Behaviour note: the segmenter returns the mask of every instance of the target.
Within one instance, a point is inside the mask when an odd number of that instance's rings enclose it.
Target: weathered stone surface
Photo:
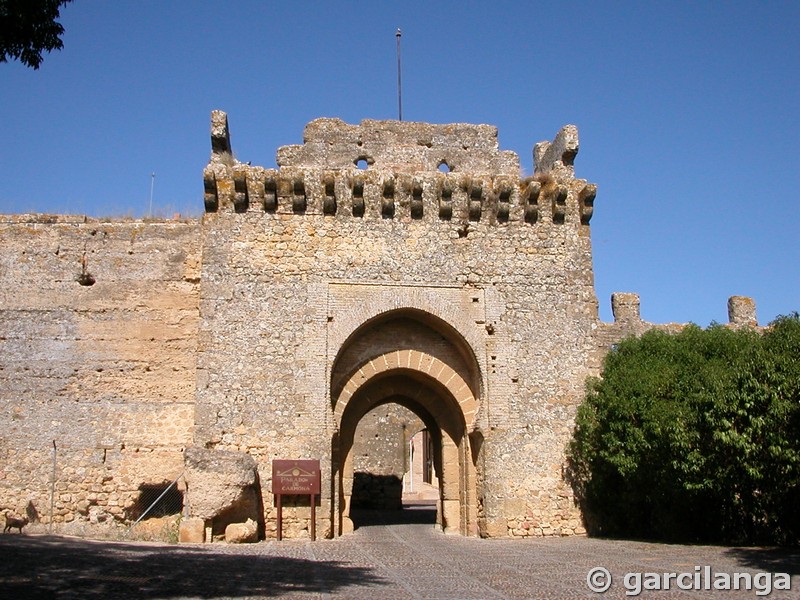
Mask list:
[[[206,520],[211,520],[241,504],[253,489],[257,481],[256,462],[250,455],[240,452],[190,447],[185,452],[187,495],[186,501],[189,507],[190,516]]]
[[[181,521],[179,528],[179,543],[203,543],[205,534],[205,524],[203,519],[197,518],[189,518]]]
[[[169,515],[171,516],[155,517],[139,521],[131,531],[131,535],[133,539],[145,541],[159,541],[164,542],[173,541],[180,536],[180,515]]]
[[[197,327],[199,323],[200,222],[173,220],[96,219],[68,215],[0,215],[0,434],[0,506],[23,506],[31,500],[44,523],[50,523],[50,492],[54,456],[57,476],[53,521],[60,524],[82,519],[97,523],[126,520],[126,511],[137,502],[141,486],[172,481],[183,469],[182,448],[193,441]],[[84,269],[94,277],[94,285],[83,285],[77,280]]]
[[[597,187],[573,174],[578,129],[567,125],[552,141],[535,147],[535,177],[520,179],[518,156],[498,149],[496,129],[483,125],[364,121],[356,126],[325,118],[308,124],[303,145],[279,148],[277,170],[254,166],[234,159],[226,113],[212,114],[211,159],[203,174],[206,213],[201,221],[101,220],[69,215],[0,215],[0,506],[23,507],[30,501],[46,523],[128,522],[145,493],[186,474],[178,483],[191,515],[203,521],[209,538],[222,536],[227,525],[252,519],[267,538],[276,535],[276,510],[269,477],[273,458],[320,459],[323,494],[315,500],[318,537],[347,532],[356,473],[403,478],[411,429],[426,428],[440,526],[446,531],[493,536],[563,536],[583,533],[579,511],[564,475],[566,447],[587,375],[597,375],[605,352],[621,338],[655,327],[676,332],[682,324],[655,325],[642,321],[635,295],[615,295],[613,324],[599,321],[593,282],[590,227]],[[309,537],[311,509],[308,497],[283,497],[284,536]],[[753,302],[734,298],[730,312],[733,325],[756,324]],[[382,424],[372,418],[385,407],[396,417],[407,411],[416,416]],[[54,513],[49,511],[53,456],[57,463]]]
[[[402,499],[406,491],[404,481],[409,474],[412,451],[410,445],[412,436],[426,427],[419,417],[410,409],[394,404],[387,404],[374,409],[365,415],[360,421],[357,428],[353,446],[353,466],[354,474],[352,496],[352,508],[383,509],[399,509],[402,505]],[[416,451],[421,462],[423,450],[421,446]],[[422,481],[422,467],[416,477],[418,482]]]
[[[757,323],[755,302],[750,297],[736,296],[731,296],[728,301],[728,310],[729,320],[732,325],[738,327],[746,326],[751,327],[756,327]]]
[[[340,169],[356,167],[361,160],[370,168],[390,170],[396,173],[416,173],[422,171],[435,171],[444,165],[446,171],[456,171],[519,176],[519,159],[513,152],[498,150],[497,128],[487,125],[457,124],[438,125],[412,122],[364,120],[358,125],[349,125],[338,119],[323,118],[314,120],[306,126],[303,146],[282,146],[278,151],[277,162],[280,167]]]
[[[257,526],[256,522],[249,518],[245,523],[230,523],[225,529],[225,541],[229,543],[252,543],[258,541]]]
[[[553,173],[563,177],[574,177],[574,160],[579,150],[579,139],[578,130],[575,125],[565,125],[558,133],[552,142],[544,141],[537,143],[534,148],[534,157],[535,173]]]
[[[638,294],[624,293],[614,293],[611,298],[612,306],[612,311],[615,321],[622,322],[627,322],[634,323],[640,321],[640,300]]]

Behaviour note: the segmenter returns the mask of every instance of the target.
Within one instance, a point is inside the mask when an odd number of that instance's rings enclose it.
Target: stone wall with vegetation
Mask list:
[[[358,422],[380,435],[383,430],[371,411],[390,405],[412,411],[432,435],[440,497],[437,520],[444,530],[483,536],[573,535],[585,532],[566,473],[565,453],[587,375],[597,375],[607,349],[625,336],[654,327],[638,319],[638,298],[627,293],[614,297],[615,323],[599,323],[593,281],[590,230],[596,187],[573,174],[579,139],[573,125],[534,147],[535,175],[522,179],[517,154],[500,150],[494,126],[368,121],[353,126],[336,119],[319,119],[306,126],[303,145],[280,147],[275,170],[235,160],[225,113],[212,113],[211,159],[203,174],[205,214],[202,220],[100,220],[68,216],[24,215],[0,217],[0,508],[50,517],[49,502],[55,456],[55,521],[126,521],[141,509],[142,491],[158,489],[183,471],[186,447],[205,459],[189,463],[192,483],[183,488],[195,538],[222,533],[234,515],[247,514],[262,535],[275,535],[276,515],[270,477],[273,458],[320,459],[322,476],[316,531],[322,536],[346,533],[354,480],[361,463],[399,462],[403,451],[396,443],[366,444],[369,461],[359,456]],[[284,499],[284,536],[308,536],[310,508],[307,498]],[[253,457],[246,476],[214,471],[215,494],[203,492],[204,465],[238,464],[236,454]],[[733,322],[754,323],[752,301],[732,298]]]
[[[800,315],[780,317],[763,329],[754,328],[753,301],[735,297],[730,303],[733,315],[748,319],[732,319],[733,325],[714,325],[706,329],[691,325],[672,335],[655,329],[621,341],[604,361],[603,378],[593,380],[576,417],[576,432],[570,448],[570,477],[578,493],[590,532],[600,535],[663,539],[671,542],[796,545],[800,539],[800,520],[797,509],[800,493]]]

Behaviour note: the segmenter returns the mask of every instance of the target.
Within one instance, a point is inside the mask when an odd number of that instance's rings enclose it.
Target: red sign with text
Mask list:
[[[276,495],[314,495],[321,493],[320,460],[281,460],[277,459],[272,461],[272,492]]]

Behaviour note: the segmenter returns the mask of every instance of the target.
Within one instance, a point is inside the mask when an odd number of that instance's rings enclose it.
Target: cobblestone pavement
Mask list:
[[[117,543],[35,535],[0,534],[0,598],[51,598],[112,599],[127,598],[358,598],[400,599],[627,598],[624,575],[635,572],[658,572],[695,573],[695,567],[711,567],[712,573],[757,572],[791,573],[792,591],[773,591],[768,598],[800,598],[800,551],[726,547],[673,545],[580,538],[514,540],[485,540],[440,534],[427,521],[429,512],[408,510],[401,512],[408,522],[399,525],[385,514],[375,513],[361,521],[355,533],[335,540],[267,542],[237,546],[224,544],[171,546],[148,543]],[[758,588],[736,591],[681,591],[673,579],[670,591],[642,591],[639,598],[758,598]],[[587,586],[587,573],[598,565],[610,570],[614,582],[606,594],[592,593]]]

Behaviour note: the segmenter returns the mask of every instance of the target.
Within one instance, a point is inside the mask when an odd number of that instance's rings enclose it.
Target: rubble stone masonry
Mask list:
[[[199,294],[201,229],[198,221],[105,221],[71,216],[19,215],[0,217],[0,501],[1,507],[20,513],[30,501],[43,519],[49,519],[53,458],[56,454],[56,489],[54,522],[68,522],[82,518],[123,518],[138,498],[140,486],[171,481],[183,468],[182,450],[194,436],[194,403]]]
[[[203,174],[206,212],[201,220],[147,222],[38,215],[0,216],[0,506],[20,512],[30,501],[45,519],[49,518],[49,492],[55,440],[58,463],[55,522],[94,518],[100,513],[122,521],[142,486],[171,481],[183,468],[183,450],[190,446],[246,453],[256,459],[263,514],[254,516],[268,536],[274,535],[276,514],[270,480],[272,458],[320,459],[323,491],[316,514],[318,536],[347,533],[353,474],[365,460],[352,447],[377,447],[355,431],[360,419],[382,404],[401,405],[420,418],[433,436],[440,493],[438,523],[446,531],[485,536],[573,535],[585,532],[572,490],[564,478],[565,450],[588,375],[597,375],[603,355],[615,341],[654,326],[640,321],[636,295],[614,295],[615,323],[600,323],[594,289],[590,229],[596,186],[573,176],[579,138],[575,126],[565,126],[552,142],[535,145],[535,176],[521,179],[517,154],[498,149],[496,128],[484,125],[368,121],[353,126],[334,119],[319,119],[307,125],[302,145],[279,148],[276,170],[253,166],[233,159],[226,114],[212,113],[212,157]],[[308,536],[310,513],[307,501],[289,498],[284,505],[286,537]],[[752,323],[755,316],[751,301],[734,300],[732,319]],[[386,444],[387,452],[403,457],[395,441]],[[192,489],[186,490],[186,512],[191,514]]]

